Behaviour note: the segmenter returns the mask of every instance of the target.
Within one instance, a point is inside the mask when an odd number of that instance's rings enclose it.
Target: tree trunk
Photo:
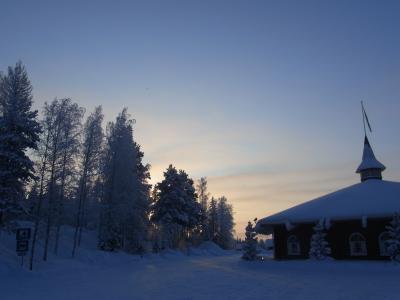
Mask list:
[[[80,224],[78,234],[78,247],[80,247],[82,236],[82,232],[83,228],[86,224],[85,223],[85,217],[86,217],[85,213],[86,197],[87,199],[86,190],[85,188],[84,198],[83,196],[82,202],[82,206],[80,220]]]
[[[54,207],[53,208],[54,200],[55,176],[55,172],[57,157],[59,138],[61,127],[60,114],[58,117],[57,131],[53,141],[53,154],[52,158],[50,182],[49,191],[49,203],[47,220],[44,251],[43,257],[43,261],[47,261],[49,241],[50,237],[50,234],[53,217],[53,213]]]
[[[85,150],[83,161],[84,161],[83,170],[79,191],[78,209],[76,217],[76,225],[74,235],[74,240],[72,253],[72,257],[74,257],[76,252],[76,247],[80,246],[82,233],[82,222],[84,215],[84,211],[86,199],[86,185],[88,177],[89,162],[91,158],[93,138],[93,130],[91,129],[89,137],[89,142],[86,151]]]
[[[64,152],[63,163],[63,167],[61,179],[61,187],[59,203],[58,208],[58,217],[56,222],[57,222],[55,241],[54,254],[57,255],[58,253],[59,238],[60,232],[61,222],[61,218],[63,214],[62,212],[63,208],[63,204],[65,191],[65,181],[66,177],[65,173],[66,169],[67,151],[66,148]]]
[[[47,261],[48,252],[48,248],[50,236],[51,227],[53,210],[54,187],[55,181],[55,177],[54,173],[55,163],[54,158],[53,160],[51,172],[51,176],[48,200],[49,198],[49,204],[48,211],[46,228],[45,243],[44,248],[43,261]]]
[[[78,236],[80,225],[81,227],[80,222],[82,206],[83,191],[84,187],[86,184],[84,183],[84,179],[86,175],[84,174],[81,180],[79,192],[78,207],[78,211],[76,217],[76,223],[74,235],[74,240],[72,252],[72,257],[75,257],[76,251],[76,249],[78,245]]]
[[[37,237],[39,225],[40,223],[40,216],[41,208],[43,200],[44,180],[44,174],[45,176],[47,157],[48,147],[50,136],[50,134],[48,134],[46,139],[45,150],[43,157],[40,175],[40,184],[39,201],[37,205],[36,216],[35,220],[33,236],[32,241],[30,257],[30,270],[33,270],[33,263],[35,251]]]

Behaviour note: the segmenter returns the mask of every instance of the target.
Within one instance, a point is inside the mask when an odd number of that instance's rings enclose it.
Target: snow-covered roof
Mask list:
[[[367,137],[365,136],[364,142],[364,146],[362,160],[356,171],[356,173],[360,173],[361,171],[369,169],[376,169],[385,170],[385,166],[377,160],[371,147]]]
[[[400,182],[394,182],[377,179],[370,179],[315,199],[293,207],[278,213],[262,219],[257,222],[256,231],[266,233],[272,233],[272,225],[281,224],[292,224],[308,222],[315,222],[322,219],[329,220],[339,220],[391,216],[396,212],[400,212]]]

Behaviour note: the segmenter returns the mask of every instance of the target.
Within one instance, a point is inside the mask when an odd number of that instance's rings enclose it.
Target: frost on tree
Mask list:
[[[150,178],[149,170],[150,166],[142,164],[143,153],[140,149],[140,147],[133,139],[133,125],[134,121],[130,119],[126,108],[119,115],[115,123],[110,123],[107,129],[107,143],[103,163],[102,179],[104,186],[101,202],[101,210],[99,234],[99,248],[106,250],[111,250],[122,249],[129,252],[140,252],[144,247],[148,229],[148,214],[150,206],[150,184],[147,183]]]
[[[233,209],[232,205],[228,203],[226,197],[223,196],[218,199],[211,198],[206,215],[207,219],[206,221],[209,234],[209,239],[216,243],[221,247],[225,249],[230,249],[233,247],[234,239],[233,235],[234,233],[234,226]]]
[[[207,223],[208,223],[207,227],[209,232],[209,236],[211,240],[215,242],[217,238],[218,234],[218,217],[217,204],[217,200],[213,197],[212,196],[209,206],[207,210]]]
[[[202,221],[200,227],[201,232],[201,236],[203,240],[210,240],[211,238],[209,229],[208,225],[207,214],[208,203],[209,195],[210,195],[207,189],[207,178],[205,177],[201,177],[198,181],[197,185],[196,186],[196,190],[201,209]]]
[[[162,237],[162,246],[176,248],[192,239],[193,235],[199,228],[202,218],[200,205],[196,200],[197,196],[193,184],[193,180],[189,178],[188,174],[182,170],[177,171],[171,164],[164,174],[164,180],[156,185],[154,194],[155,198],[155,202],[153,206],[152,219],[160,230]]]
[[[396,213],[391,221],[389,226],[387,226],[387,230],[389,234],[390,239],[386,242],[387,244],[387,249],[392,261],[394,261],[400,263],[400,214]]]
[[[246,227],[245,239],[244,243],[242,259],[250,261],[256,260],[258,257],[259,252],[257,248],[258,244],[258,240],[256,236],[257,234],[253,225],[250,221],[249,221],[247,226]]]
[[[322,222],[318,222],[316,226],[314,226],[314,233],[311,238],[309,254],[309,257],[312,259],[321,260],[325,259],[330,256],[331,252],[331,250],[328,243],[325,238],[326,234],[324,231],[324,228]]]
[[[103,115],[101,106],[98,106],[88,117],[83,128],[83,141],[80,154],[80,168],[79,181],[77,195],[77,210],[75,214],[75,230],[72,256],[74,256],[77,248],[80,244],[82,232],[82,228],[86,225],[89,216],[93,216],[86,207],[90,206],[90,212],[94,213],[98,214],[97,205],[93,205],[95,201],[87,201],[95,197],[97,191],[94,189],[100,185],[97,185],[99,177],[98,175],[101,162],[102,149],[104,136],[102,127]]]
[[[35,178],[34,173],[34,167],[33,163],[26,153],[27,149],[36,149],[40,131],[40,126],[36,119],[38,112],[31,110],[32,102],[32,87],[28,78],[27,72],[21,62],[18,62],[15,67],[9,67],[6,75],[0,75],[0,215],[11,215],[19,212],[21,202],[24,198],[24,186],[31,180]]]
[[[224,195],[218,199],[217,210],[217,219],[218,227],[217,238],[215,239],[216,243],[224,249],[232,249],[234,242],[234,235],[233,237],[234,229],[233,230],[235,224],[233,217],[233,209],[231,204],[228,204],[227,199]]]

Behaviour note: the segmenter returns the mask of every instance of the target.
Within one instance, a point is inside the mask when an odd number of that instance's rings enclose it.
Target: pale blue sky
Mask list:
[[[26,64],[34,87],[35,102],[38,107],[55,97],[70,97],[90,110],[97,104],[103,104],[107,120],[111,120],[126,105],[137,122],[135,136],[145,152],[145,160],[152,164],[153,181],[158,181],[169,162],[187,170],[193,177],[208,176],[211,192],[217,196],[224,194],[234,203],[239,234],[247,219],[266,215],[303,201],[358,181],[354,171],[361,158],[363,136],[359,100],[364,100],[374,130],[370,139],[377,156],[387,167],[384,177],[391,180],[400,180],[400,1],[88,1],[0,1],[0,71],[20,59]]]

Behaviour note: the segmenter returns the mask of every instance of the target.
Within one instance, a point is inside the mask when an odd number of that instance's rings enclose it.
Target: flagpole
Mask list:
[[[361,101],[362,116],[363,118],[363,126],[365,137],[367,136],[366,132],[365,119],[365,112],[363,104],[363,101]]]

